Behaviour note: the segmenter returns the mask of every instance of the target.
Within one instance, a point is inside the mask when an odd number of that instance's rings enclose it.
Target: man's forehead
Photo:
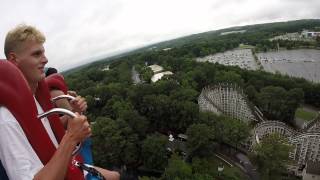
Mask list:
[[[25,51],[33,52],[34,51],[40,51],[38,50],[44,51],[43,43],[38,42],[33,40],[30,40],[26,41],[22,43],[21,42],[20,50]]]

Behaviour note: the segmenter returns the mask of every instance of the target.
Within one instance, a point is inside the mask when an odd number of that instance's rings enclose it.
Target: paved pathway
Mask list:
[[[135,69],[134,65],[132,68],[132,79],[134,84],[137,84],[142,83],[141,78],[140,80],[139,74]]]
[[[250,161],[248,157],[242,153],[238,152],[235,156],[236,156],[236,158],[240,160],[240,163],[244,169],[245,169],[247,174],[249,175],[252,180],[259,180],[259,176],[257,171]]]

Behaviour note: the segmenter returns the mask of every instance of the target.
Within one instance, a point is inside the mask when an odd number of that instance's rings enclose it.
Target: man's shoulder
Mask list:
[[[0,124],[7,123],[17,123],[17,121],[11,112],[6,107],[2,106],[0,106]]]

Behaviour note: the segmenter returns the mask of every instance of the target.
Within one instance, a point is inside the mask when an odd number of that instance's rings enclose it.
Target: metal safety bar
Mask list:
[[[41,119],[48,116],[52,114],[61,114],[70,116],[71,118],[75,118],[76,116],[76,114],[69,110],[61,108],[54,108],[48,111],[38,115],[38,119]],[[77,154],[81,148],[81,143],[80,144],[79,142],[75,148],[75,149],[72,153],[73,156]]]
[[[48,116],[52,114],[61,114],[70,116],[72,118],[76,117],[76,114],[69,110],[61,108],[54,108],[48,111],[43,113],[44,114],[39,114],[37,117],[40,119]]]
[[[53,103],[58,100],[63,99],[73,100],[76,98],[74,96],[68,95],[61,95],[56,97],[55,97],[50,100],[53,102]]]

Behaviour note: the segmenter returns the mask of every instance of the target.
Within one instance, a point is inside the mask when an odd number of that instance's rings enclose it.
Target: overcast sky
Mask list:
[[[49,60],[48,66],[55,67],[61,70],[65,70],[89,62],[98,58],[114,54],[145,45],[186,35],[235,26],[268,22],[292,20],[310,18],[320,18],[320,0],[96,0],[92,1],[88,0],[8,0],[0,0],[0,10],[1,14],[0,19],[0,58],[4,58],[3,47],[4,40],[7,32],[18,24],[24,23],[36,26],[46,35],[47,39],[45,44],[46,54]]]

